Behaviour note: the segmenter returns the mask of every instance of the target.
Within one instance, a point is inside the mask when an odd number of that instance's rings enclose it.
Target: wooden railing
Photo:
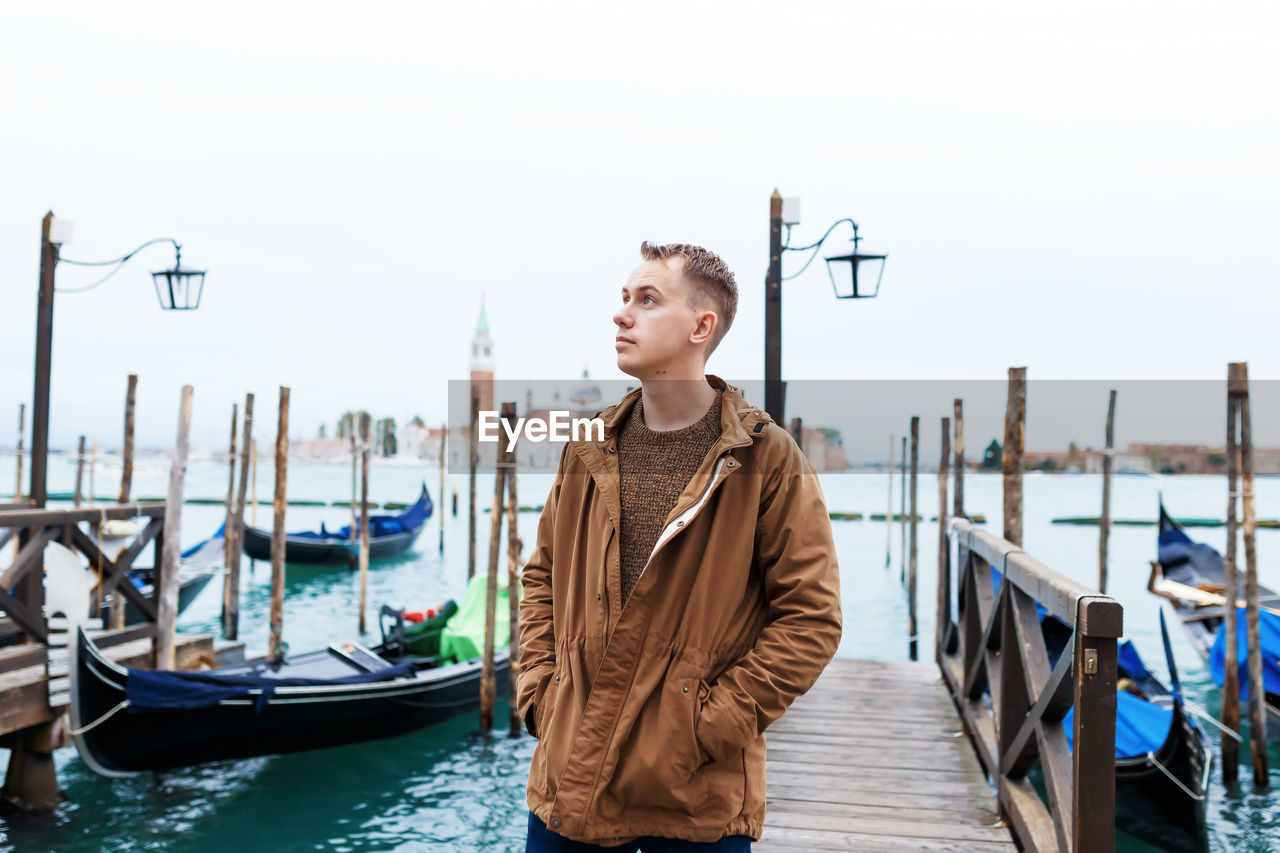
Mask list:
[[[117,590],[143,614],[148,623],[155,623],[161,582],[157,571],[152,596],[145,596],[124,575],[149,544],[155,542],[155,553],[160,554],[163,542],[165,504],[160,503],[111,505],[63,510],[33,509],[6,509],[0,512],[0,534],[10,539],[16,530],[19,547],[14,562],[0,571],[0,608],[11,625],[21,631],[27,643],[45,643],[48,635],[44,614],[43,555],[46,544],[56,541],[85,554],[94,573],[101,569],[103,598]],[[113,559],[102,553],[94,539],[79,527],[80,523],[142,517],[148,519],[144,528],[122,552]],[[5,655],[4,670],[30,664],[23,655]]]
[[[1023,850],[1089,853],[1114,850],[1117,641],[1122,632],[1122,605],[1059,574],[1006,541],[960,518],[949,523],[950,543],[938,584],[936,658],[977,752],[997,790],[1001,810]],[[1071,634],[1052,668],[1036,606],[1037,601],[1067,626]],[[1038,762],[1046,796],[1043,800],[1028,775]],[[1062,721],[1074,706],[1073,737],[1070,749]],[[993,569],[1001,573],[1004,581],[993,585]],[[951,575],[957,575],[954,601]]]

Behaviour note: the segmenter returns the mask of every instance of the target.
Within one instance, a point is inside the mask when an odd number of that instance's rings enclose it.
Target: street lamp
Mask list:
[[[87,286],[59,290],[63,292],[84,292],[103,284],[120,270],[122,266],[145,248],[158,243],[171,243],[176,251],[173,268],[152,273],[158,299],[163,310],[192,310],[198,308],[206,271],[182,267],[180,255],[181,245],[171,238],[160,238],[148,241],[122,257],[105,261],[89,262],[60,258],[60,250],[69,230],[67,223],[56,221],[51,211],[44,216],[42,223],[40,278],[37,312],[34,397],[33,401],[30,496],[35,506],[43,508],[47,499],[47,462],[55,268],[59,262],[81,266],[113,267],[106,275]]]
[[[868,254],[857,251],[861,239],[856,221],[846,218],[833,223],[816,242],[803,246],[790,246],[790,228],[798,223],[798,204],[788,199],[785,215],[783,198],[775,188],[770,201],[770,264],[766,283],[765,379],[765,408],[776,423],[785,428],[785,385],[781,380],[781,284],[804,273],[820,252],[824,243],[839,226],[847,224],[852,228],[852,251],[824,258],[836,299],[856,299],[875,298],[878,294],[887,254]],[[797,272],[784,278],[782,274],[782,255],[788,251],[812,251],[811,255]],[[782,228],[787,228],[787,241],[783,240]]]

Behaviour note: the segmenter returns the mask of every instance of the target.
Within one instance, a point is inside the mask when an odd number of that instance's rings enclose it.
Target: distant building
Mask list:
[[[493,399],[494,391],[494,368],[493,345],[490,335],[483,295],[474,338],[471,345],[470,378],[471,387],[479,387],[479,410],[495,410]]]

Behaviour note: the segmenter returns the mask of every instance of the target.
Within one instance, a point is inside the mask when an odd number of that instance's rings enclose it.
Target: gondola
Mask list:
[[[1160,505],[1157,561],[1152,562],[1148,590],[1170,602],[1196,649],[1208,663],[1215,684],[1222,687],[1225,675],[1225,607],[1224,562],[1220,554],[1211,546],[1191,539]],[[1280,598],[1274,591],[1260,586],[1260,629],[1263,648],[1265,696],[1268,740],[1280,741],[1280,611],[1276,606]],[[1245,626],[1244,608],[1239,606],[1237,620],[1241,699],[1247,698]],[[1243,600],[1244,571],[1240,570],[1237,604]]]
[[[420,496],[414,504],[399,514],[382,514],[369,516],[369,555],[371,560],[385,559],[405,552],[413,545],[433,511],[433,504],[424,484]],[[331,532],[322,523],[319,531],[305,531],[285,533],[285,562],[290,563],[341,563],[352,565],[358,554],[358,543],[353,544],[350,524]],[[244,529],[243,551],[253,559],[270,560],[272,532],[247,525]]]
[[[1115,752],[1115,826],[1166,850],[1199,853],[1208,850],[1207,815],[1208,780],[1212,758],[1203,728],[1186,712],[1162,613],[1161,624],[1172,687],[1166,687],[1150,672],[1130,640],[1119,644]],[[1071,636],[1071,628],[1036,603],[1051,667],[1065,650]],[[1073,708],[1062,723],[1070,746],[1073,733]],[[998,588],[1002,573],[992,568],[993,585]]]
[[[224,760],[289,753],[363,742],[405,734],[477,707],[482,664],[480,659],[452,663],[406,657],[390,638],[372,649],[348,642],[286,657],[282,662],[260,660],[209,671],[190,672],[129,670],[106,659],[79,626],[72,641],[70,718],[74,743],[86,764],[101,775],[120,776]],[[506,648],[495,651],[496,688],[500,695],[507,694],[509,655]]]

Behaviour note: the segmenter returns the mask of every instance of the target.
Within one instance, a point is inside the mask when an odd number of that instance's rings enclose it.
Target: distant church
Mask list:
[[[470,386],[479,388],[479,410],[495,410],[494,401],[494,370],[493,347],[488,324],[483,295],[475,333],[471,344],[470,377]]]

